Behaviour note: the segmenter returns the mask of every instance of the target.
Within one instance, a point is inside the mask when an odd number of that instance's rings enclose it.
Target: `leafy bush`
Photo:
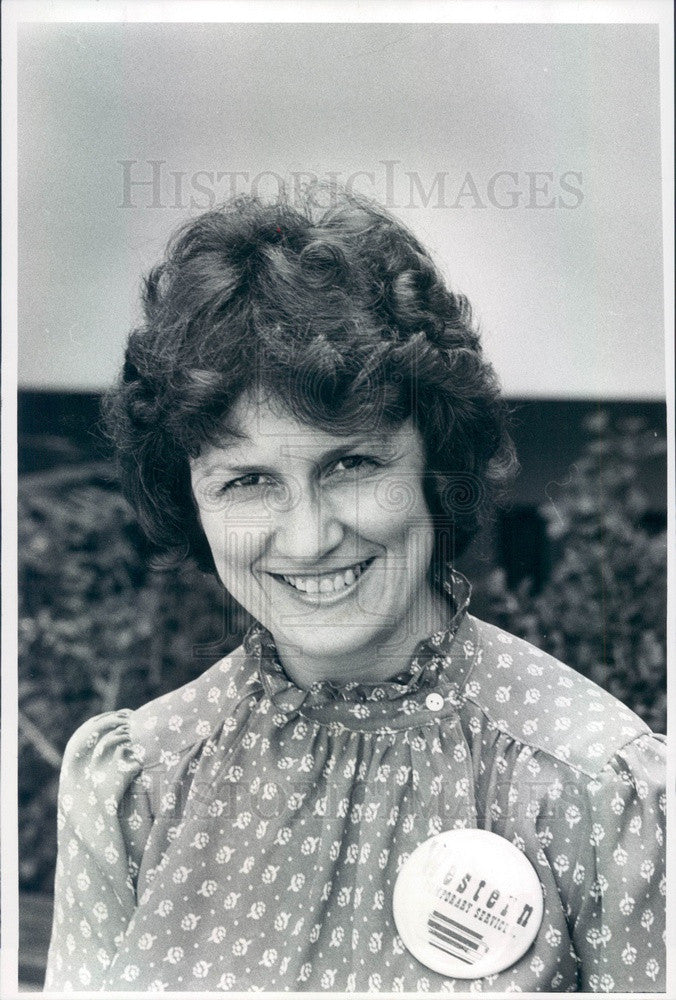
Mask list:
[[[555,497],[542,510],[556,555],[551,576],[542,591],[535,596],[528,580],[514,593],[506,587],[504,573],[496,569],[483,583],[490,601],[492,621],[558,657],[615,695],[645,719],[656,732],[666,731],[666,528],[651,525],[649,497],[642,483],[648,464],[665,456],[666,442],[637,417],[612,425],[607,413],[590,415],[585,423],[588,439],[584,451]]]
[[[51,891],[55,859],[56,799],[60,763],[65,744],[78,725],[94,714],[124,706],[133,708],[190,680],[238,644],[248,624],[244,612],[226,597],[215,580],[193,569],[165,574],[148,569],[148,553],[129,508],[120,495],[109,467],[97,464],[24,478],[19,496],[20,607],[19,634],[20,772],[19,780],[20,874],[23,889]]]

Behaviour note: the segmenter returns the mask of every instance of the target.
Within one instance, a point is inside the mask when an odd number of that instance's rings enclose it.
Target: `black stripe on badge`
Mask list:
[[[470,929],[437,911],[433,911],[428,920],[429,943],[436,948],[455,957],[466,964],[471,965],[488,951],[482,935]]]

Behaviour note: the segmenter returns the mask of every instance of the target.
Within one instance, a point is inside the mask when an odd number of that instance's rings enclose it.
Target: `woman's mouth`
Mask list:
[[[311,574],[295,575],[270,573],[276,580],[285,584],[297,591],[299,596],[308,597],[316,601],[340,594],[341,596],[352,590],[362,575],[376,558],[371,558],[342,569],[320,574]]]

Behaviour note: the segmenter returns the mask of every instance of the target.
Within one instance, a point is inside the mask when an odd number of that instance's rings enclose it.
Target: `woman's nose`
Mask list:
[[[311,494],[304,493],[299,495],[287,509],[279,512],[276,518],[274,538],[274,546],[276,553],[297,564],[315,562],[338,546],[344,538],[344,529],[337,513],[321,491],[317,490]]]

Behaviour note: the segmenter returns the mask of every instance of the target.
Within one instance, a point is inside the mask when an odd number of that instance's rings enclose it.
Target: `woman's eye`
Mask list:
[[[350,455],[342,458],[333,463],[327,470],[327,475],[332,475],[364,469],[371,469],[379,467],[380,463],[375,459],[371,457],[362,455]]]
[[[265,474],[251,473],[239,477],[224,484],[221,488],[221,492],[228,492],[228,491],[269,485],[272,481],[271,477]]]

